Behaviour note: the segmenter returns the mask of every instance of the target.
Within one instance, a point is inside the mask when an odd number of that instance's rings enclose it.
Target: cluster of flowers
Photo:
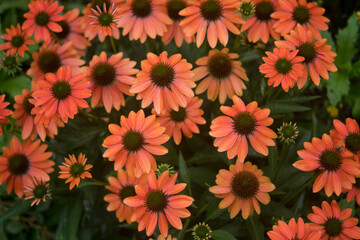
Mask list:
[[[323,16],[324,10],[315,3],[304,0],[243,0],[167,0],[105,0],[93,1],[80,13],[77,8],[61,15],[63,8],[54,0],[37,0],[30,3],[25,22],[9,29],[2,36],[6,42],[0,45],[0,50],[6,50],[6,56],[1,65],[8,69],[14,68],[18,57],[24,57],[29,45],[35,42],[42,42],[40,49],[32,54],[33,63],[26,73],[32,76],[31,90],[23,90],[22,94],[15,97],[14,113],[5,108],[4,95],[0,97],[0,124],[7,123],[10,113],[21,128],[22,143],[14,136],[0,158],[0,185],[7,181],[7,193],[14,191],[20,198],[25,194],[36,205],[48,195],[49,173],[54,171],[50,152],[46,151],[47,145],[40,142],[57,135],[58,127],[62,127],[80,111],[90,108],[86,99],[91,97],[91,108],[102,106],[108,113],[125,105],[125,95],[141,100],[141,107],[146,108],[153,104],[152,114],[146,117],[143,110],[131,111],[127,117],[121,116],[120,125],[112,124],[108,126],[111,135],[104,140],[103,145],[106,149],[103,156],[114,162],[117,177],[109,177],[108,189],[112,192],[103,198],[109,203],[107,211],[115,211],[119,221],[138,222],[138,231],[146,230],[148,236],[153,234],[158,224],[163,239],[168,236],[168,222],[177,229],[182,229],[181,218],[190,217],[190,212],[186,209],[195,201],[191,197],[178,194],[186,188],[186,183],[176,183],[177,175],[166,171],[156,175],[157,164],[153,155],[164,155],[169,151],[162,145],[173,137],[175,144],[180,144],[183,134],[190,139],[194,133],[199,133],[198,125],[205,124],[201,107],[203,100],[194,95],[207,91],[207,99],[223,103],[230,97],[234,106],[221,106],[220,111],[227,116],[218,116],[212,121],[210,135],[216,138],[214,144],[220,153],[226,151],[229,159],[238,158],[228,170],[221,169],[216,178],[216,185],[209,190],[222,200],[218,208],[227,208],[232,219],[241,211],[243,219],[247,219],[255,211],[260,214],[260,202],[267,205],[270,201],[269,193],[276,188],[257,166],[245,161],[249,142],[255,151],[263,155],[268,156],[268,146],[275,146],[276,133],[269,128],[273,123],[269,109],[260,109],[256,101],[246,104],[239,98],[246,87],[243,81],[249,81],[238,54],[229,52],[228,48],[210,50],[208,55],[197,60],[195,68],[178,54],[170,56],[165,51],[159,55],[148,53],[147,58],[141,62],[141,70],[135,69],[136,63],[116,52],[115,39],[120,39],[120,30],[132,40],[146,41],[147,37],[154,38],[160,35],[165,45],[174,40],[179,47],[184,40],[188,43],[195,41],[199,48],[207,35],[207,40],[211,48],[215,48],[218,40],[225,48],[229,38],[229,31],[237,35],[247,30],[249,42],[269,41],[270,36],[276,40],[273,52],[267,52],[260,70],[268,80],[269,85],[280,86],[286,91],[297,83],[298,88],[303,88],[309,76],[317,86],[321,77],[328,80],[328,72],[337,70],[333,60],[336,55],[321,37],[319,30],[327,30],[328,19]],[[348,119],[346,125],[336,120],[335,130],[321,139],[315,138],[297,153],[304,159],[294,163],[295,167],[305,171],[320,169],[322,173],[315,182],[313,190],[317,192],[324,188],[327,196],[348,191],[348,201],[356,197],[359,204],[360,195],[355,178],[360,176],[359,162],[360,142],[359,127],[354,120]],[[350,218],[351,210],[346,209],[342,213],[335,201],[330,204],[324,202],[321,209],[313,207],[314,213],[308,217],[313,224],[304,224],[303,220],[291,220],[289,226],[280,221],[268,235],[273,239],[318,239],[318,234],[313,232],[320,230],[322,236],[345,236],[352,238],[360,238],[360,229],[356,226],[358,219]],[[92,178],[88,171],[93,166],[87,163],[84,155],[80,154],[78,158],[71,154],[60,167],[59,177],[70,183],[70,189],[79,184],[81,178]],[[94,55],[87,67],[81,58],[92,40],[97,37],[102,43],[109,35],[115,54],[108,57],[105,52]]]

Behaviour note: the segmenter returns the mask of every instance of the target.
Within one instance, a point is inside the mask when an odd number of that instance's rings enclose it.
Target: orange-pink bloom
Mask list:
[[[112,135],[108,136],[104,141],[103,146],[108,149],[104,152],[103,157],[107,157],[111,161],[115,161],[114,170],[118,171],[126,164],[127,173],[131,176],[139,177],[144,173],[148,173],[152,170],[155,170],[157,166],[156,162],[152,154],[157,155],[165,155],[168,151],[168,149],[161,145],[169,140],[169,135],[164,134],[165,128],[160,126],[160,125],[156,120],[156,116],[152,115],[145,118],[144,110],[141,110],[136,113],[132,111],[129,114],[128,118],[122,115],[120,121],[120,125],[112,124],[109,125],[109,130]]]
[[[210,135],[216,138],[214,142],[214,146],[218,147],[218,151],[221,152],[227,151],[228,158],[231,159],[238,155],[238,161],[243,163],[248,153],[248,139],[252,147],[259,153],[266,156],[268,155],[268,150],[267,146],[275,146],[273,139],[277,137],[276,133],[267,127],[273,123],[273,119],[269,117],[270,111],[269,109],[259,109],[256,100],[246,105],[238,96],[233,96],[232,100],[235,104],[231,107],[225,106],[220,107],[221,112],[228,116],[220,116],[214,119],[210,127],[211,128]]]
[[[26,31],[22,31],[19,22],[16,27],[12,25],[10,29],[8,27],[6,30],[7,34],[2,34],[1,36],[6,42],[2,44],[0,44],[0,51],[5,51],[16,52],[22,57],[24,57],[24,52],[28,50],[28,45],[34,44],[34,41],[33,41],[29,39],[30,37]]]
[[[162,109],[168,106],[178,112],[179,107],[186,107],[186,97],[193,97],[194,95],[192,90],[196,85],[192,79],[195,74],[191,71],[192,65],[182,58],[181,54],[175,54],[168,58],[168,53],[165,51],[158,56],[152,53],[147,53],[147,59],[142,61],[141,66],[142,70],[137,75],[130,90],[131,93],[137,93],[137,98],[138,100],[142,99],[141,107],[144,108],[148,107],[152,102],[156,113],[160,113]]]
[[[355,185],[354,183],[352,187],[348,192],[346,198],[348,202],[350,202],[355,198],[356,198],[356,202],[360,207],[360,178],[356,178],[355,181],[356,179]]]
[[[229,170],[221,169],[216,176],[216,186],[210,187],[209,191],[217,195],[214,196],[223,199],[219,204],[219,208],[222,209],[227,208],[230,213],[230,218],[234,218],[239,212],[241,210],[243,219],[246,219],[254,213],[254,209],[260,215],[260,208],[259,201],[266,206],[270,201],[270,197],[268,193],[275,189],[275,185],[271,183],[269,178],[263,175],[263,170],[258,169],[256,165],[253,165],[249,162],[242,163],[244,162],[237,161],[235,165],[230,165]]]
[[[12,114],[12,111],[6,108],[9,104],[8,102],[4,102],[5,96],[5,94],[2,95],[0,95],[0,135],[4,134],[3,133],[3,131],[1,127],[2,124],[5,124],[9,122],[9,119],[6,117]]]
[[[136,196],[126,198],[124,201],[128,206],[136,208],[131,218],[132,221],[138,221],[138,230],[143,231],[146,227],[146,232],[147,236],[152,235],[157,225],[159,226],[160,233],[164,236],[168,236],[168,222],[177,229],[181,230],[183,226],[182,225],[181,218],[189,217],[191,214],[186,208],[193,203],[194,199],[185,195],[179,195],[178,193],[184,190],[187,184],[183,183],[175,184],[178,174],[176,173],[169,177],[169,172],[167,171],[163,172],[157,180],[154,171],[151,171],[148,176],[148,187],[139,184],[135,186]]]
[[[45,202],[47,197],[50,197],[49,188],[49,183],[41,179],[37,179],[37,178],[33,176],[28,178],[27,178],[24,184],[24,189],[25,199],[27,200],[32,199],[31,206],[36,205],[38,205],[41,201]]]
[[[313,192],[319,192],[323,187],[325,190],[325,194],[329,197],[334,193],[339,196],[343,188],[349,190],[355,182],[355,177],[360,175],[360,169],[359,164],[352,159],[352,154],[348,151],[344,149],[339,151],[338,146],[330,136],[324,133],[321,139],[314,137],[311,142],[305,142],[304,145],[305,149],[297,152],[302,159],[294,163],[293,166],[303,171],[309,171],[320,170],[321,174],[318,176],[313,185]]]
[[[186,35],[189,37],[196,35],[196,43],[197,47],[201,46],[205,38],[207,32],[207,39],[211,48],[215,48],[217,44],[218,38],[222,45],[226,46],[229,38],[228,30],[235,34],[241,34],[236,24],[240,24],[244,21],[236,14],[239,4],[239,0],[189,0],[186,8],[180,11],[180,15],[185,17],[180,23]]]

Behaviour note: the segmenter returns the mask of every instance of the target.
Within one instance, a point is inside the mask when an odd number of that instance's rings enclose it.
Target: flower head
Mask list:
[[[245,20],[254,16],[256,7],[255,8],[255,4],[251,1],[253,0],[242,0],[240,3],[238,12],[236,13],[239,13],[242,19],[243,18]]]
[[[34,41],[30,40],[30,36],[28,35],[26,31],[22,31],[19,22],[16,27],[12,25],[10,29],[6,29],[7,34],[2,34],[1,36],[6,42],[2,44],[0,44],[0,51],[6,51],[4,50],[10,51],[15,53],[16,52],[22,57],[24,57],[24,52],[28,50],[28,45],[34,44]]]
[[[179,111],[179,106],[186,107],[187,102],[185,97],[193,97],[194,94],[191,88],[195,87],[196,85],[192,79],[195,74],[191,71],[192,65],[182,58],[181,54],[176,54],[168,58],[168,53],[165,51],[158,56],[152,53],[147,53],[147,59],[142,61],[141,66],[142,70],[137,75],[130,90],[131,93],[137,93],[137,98],[138,100],[142,99],[141,107],[144,108],[153,103],[155,111],[159,114],[164,108],[168,106],[176,111]]]
[[[192,229],[192,233],[194,240],[207,240],[211,239],[211,235],[212,231],[208,224],[206,224],[203,222],[195,225]]]
[[[297,129],[296,123],[292,124],[292,122],[288,123],[283,122],[283,124],[278,130],[279,139],[287,144],[295,143],[295,140],[298,136],[299,132]]]
[[[9,119],[7,118],[6,117],[12,114],[12,111],[6,108],[9,104],[8,102],[4,102],[5,96],[5,94],[1,95],[0,96],[0,125],[3,124],[5,124],[9,122]],[[1,126],[0,127],[0,135],[4,134],[3,133]]]
[[[355,197],[356,199],[356,201],[359,206],[360,206],[360,178],[356,178],[355,180],[356,180],[352,187],[347,194],[347,196],[346,198],[348,202],[351,202]]]
[[[108,136],[104,141],[103,146],[108,149],[104,152],[103,157],[107,157],[111,161],[115,161],[114,169],[117,171],[123,167],[126,163],[126,169],[129,175],[139,177],[144,173],[148,173],[152,170],[156,169],[157,165],[152,154],[157,155],[164,155],[169,151],[162,144],[168,141],[169,137],[165,133],[165,128],[160,126],[160,125],[156,120],[156,116],[152,115],[145,118],[144,110],[141,110],[136,113],[132,111],[129,114],[128,118],[121,116],[120,125],[112,124],[109,125],[109,130],[112,135]]]
[[[239,161],[244,162],[248,152],[248,139],[255,151],[263,155],[268,156],[268,151],[267,146],[274,146],[275,142],[271,139],[277,138],[277,134],[267,127],[273,123],[273,119],[269,117],[270,111],[269,109],[261,109],[257,107],[257,101],[252,102],[245,106],[244,102],[238,96],[233,96],[232,100],[235,104],[231,107],[225,106],[221,106],[220,109],[226,116],[221,116],[216,118],[212,121],[210,135],[216,138],[213,145],[217,147],[219,152],[227,151],[228,158],[231,159],[237,156]]]
[[[354,239],[360,239],[360,228],[357,226],[358,222],[358,218],[350,218],[352,212],[351,208],[341,210],[339,206],[335,200],[332,200],[331,205],[325,201],[322,202],[321,208],[314,206],[312,207],[313,213],[308,214],[308,219],[311,221],[310,226],[310,230],[313,232],[320,232],[322,236],[318,239],[337,239],[341,240]]]
[[[80,180],[81,179],[88,178],[92,178],[92,175],[87,171],[93,167],[91,164],[86,164],[87,160],[87,159],[84,154],[80,153],[77,159],[74,154],[70,155],[69,154],[69,159],[65,157],[65,162],[62,162],[62,165],[59,166],[60,169],[59,174],[59,178],[64,179],[66,179],[65,183],[69,183],[70,181],[70,190],[72,190],[75,186],[79,186]]]
[[[41,179],[39,180],[36,178],[32,176],[31,178],[27,178],[27,180],[25,183],[24,188],[25,200],[32,199],[31,206],[36,205],[38,205],[41,201],[45,202],[46,198],[50,197],[49,187],[49,183]]]
[[[190,213],[186,208],[193,203],[194,199],[185,195],[178,195],[178,193],[185,189],[186,184],[184,183],[175,184],[177,177],[177,173],[169,177],[169,172],[165,172],[160,175],[158,179],[157,179],[154,171],[151,171],[148,176],[148,187],[139,184],[135,186],[136,196],[126,198],[124,201],[128,206],[136,208],[131,218],[132,221],[138,221],[138,230],[143,231],[146,227],[146,234],[149,236],[153,234],[157,225],[159,225],[160,233],[164,236],[168,236],[168,222],[177,229],[182,230],[182,225],[181,218],[189,217]]]
[[[303,171],[321,170],[321,174],[318,176],[313,185],[313,192],[318,192],[323,188],[325,188],[325,193],[329,198],[334,193],[339,196],[343,188],[348,190],[352,188],[352,184],[355,183],[355,177],[360,175],[360,171],[359,164],[352,159],[352,155],[346,150],[339,151],[335,142],[331,139],[329,135],[324,134],[321,139],[314,137],[311,143],[307,142],[304,143],[305,150],[299,150],[298,154],[302,159],[294,163],[293,166]]]
[[[16,73],[21,70],[21,64],[17,53],[13,51],[8,51],[3,55],[5,56],[1,56],[0,61],[0,67],[4,69],[8,72],[9,75],[15,76],[15,72]]]
[[[161,163],[156,169],[155,172],[157,176],[160,176],[163,172],[167,171],[169,172],[169,176],[170,176],[176,173],[176,171],[175,171],[173,166],[170,165],[165,163]]]
[[[244,162],[237,161],[235,165],[230,165],[229,171],[222,169],[219,172],[216,177],[216,181],[217,185],[210,188],[209,191],[217,195],[214,196],[222,199],[219,205],[220,210],[221,209],[227,208],[230,213],[230,218],[234,218],[238,214],[241,209],[242,213],[242,217],[246,219],[253,214],[254,210],[260,215],[260,206],[258,201],[265,205],[267,205],[270,201],[270,197],[268,193],[275,189],[275,185],[271,183],[269,178],[263,175],[263,170],[258,169],[256,165],[253,165],[249,162],[242,163]]]
[[[50,178],[48,174],[54,171],[52,167],[54,163],[50,158],[53,153],[46,152],[47,146],[39,140],[33,142],[29,139],[26,140],[21,144],[17,137],[13,136],[10,142],[10,147],[3,147],[3,154],[0,158],[0,185],[7,181],[7,193],[14,191],[20,199],[24,194],[24,185],[26,182],[28,177],[35,176],[40,180],[49,181]]]
[[[229,48],[225,48],[220,51],[216,49],[210,50],[208,56],[200,58],[195,63],[200,66],[194,69],[195,74],[194,79],[196,81],[203,79],[198,85],[195,91],[196,94],[200,94],[207,90],[207,98],[214,101],[219,97],[219,101],[222,105],[227,97],[231,98],[235,95],[241,96],[243,93],[243,89],[246,89],[244,82],[249,80],[243,67],[241,61],[236,60],[240,56],[235,53],[229,53]]]

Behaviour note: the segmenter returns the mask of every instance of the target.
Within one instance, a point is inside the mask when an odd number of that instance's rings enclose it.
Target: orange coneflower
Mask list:
[[[359,206],[360,206],[360,178],[356,178],[355,180],[355,184],[353,184],[352,188],[348,191],[347,196],[346,198],[348,202],[351,202],[355,197],[356,199],[356,201]]]
[[[56,22],[60,21],[64,19],[64,17],[58,14],[63,10],[63,6],[58,6],[58,1],[53,1],[39,0],[37,1],[32,1],[28,6],[30,11],[24,14],[24,16],[27,20],[23,23],[22,28],[24,30],[31,36],[35,31],[34,37],[36,42],[41,42],[39,41],[43,40],[48,43],[51,40],[50,31],[55,32],[61,32],[62,30],[61,26]]]
[[[216,186],[210,187],[209,191],[217,195],[215,196],[223,199],[219,204],[219,208],[222,209],[227,208],[230,213],[230,218],[234,218],[238,214],[241,209],[242,213],[242,217],[246,219],[253,214],[254,210],[260,215],[260,208],[259,201],[266,206],[270,201],[270,197],[268,193],[275,189],[275,185],[271,183],[269,178],[263,175],[263,171],[249,162],[242,163],[244,162],[237,161],[235,165],[230,165],[229,170],[221,169],[216,176]]]
[[[62,162],[62,165],[58,165],[61,171],[59,171],[59,178],[64,179],[66,179],[65,183],[69,183],[70,181],[70,185],[69,187],[71,191],[74,187],[79,185],[80,181],[80,179],[88,178],[92,178],[92,175],[87,171],[93,167],[91,164],[86,164],[87,160],[87,159],[84,154],[80,153],[77,159],[74,154],[70,155],[69,153],[69,159],[65,157],[65,162]]]
[[[23,140],[29,138],[33,141],[36,137],[38,135],[43,142],[48,134],[49,138],[54,138],[55,135],[57,135],[57,126],[58,128],[57,122],[53,119],[51,119],[47,127],[40,123],[36,124],[34,122],[34,115],[32,114],[32,110],[34,107],[34,103],[36,100],[30,95],[33,93],[26,89],[24,89],[21,95],[15,96],[15,102],[14,106],[15,110],[11,117],[17,120],[16,124],[22,127],[21,134]]]
[[[60,67],[56,74],[52,73],[48,73],[45,75],[45,79],[38,82],[38,88],[32,95],[36,100],[34,103],[35,107],[40,109],[35,118],[35,123],[47,122],[56,116],[59,116],[62,121],[66,123],[69,118],[73,118],[78,112],[78,108],[87,108],[89,107],[87,103],[84,99],[91,96],[91,92],[88,88],[89,86],[89,82],[84,80],[85,75],[81,73],[74,76],[72,76],[72,72],[70,66]]]
[[[60,67],[65,66],[70,66],[73,74],[80,73],[80,66],[86,62],[84,60],[80,59],[80,55],[73,46],[72,42],[68,42],[63,45],[59,45],[58,43],[50,42],[45,42],[40,48],[38,52],[33,52],[33,61],[31,64],[31,66],[27,72],[28,75],[34,75],[33,80],[33,84],[37,84],[38,80],[43,80],[46,73],[56,73]]]
[[[55,34],[62,44],[64,44],[70,41],[71,41],[74,47],[81,55],[85,55],[85,48],[91,45],[89,41],[83,36],[84,30],[84,28],[81,22],[81,17],[79,17],[79,9],[75,8],[75,9],[69,11],[64,14],[64,20],[58,22],[58,24],[62,27],[62,31],[55,33]]]
[[[179,145],[181,141],[182,137],[182,133],[188,138],[192,138],[193,133],[199,133],[199,129],[197,124],[205,124],[206,120],[200,116],[204,115],[203,114],[203,110],[200,109],[201,103],[202,105],[203,100],[196,97],[187,97],[186,99],[187,103],[186,107],[179,107],[178,111],[168,108],[159,114],[157,119],[160,124],[166,128],[166,134],[173,137],[176,144]]]
[[[28,177],[34,176],[45,181],[49,181],[50,178],[48,174],[54,171],[52,167],[54,163],[50,158],[53,153],[46,152],[47,146],[46,144],[41,144],[41,141],[39,140],[33,142],[29,139],[26,140],[21,144],[17,137],[13,136],[10,142],[10,147],[2,147],[3,154],[0,158],[0,185],[7,181],[7,191],[9,194],[13,190],[20,199],[24,193],[24,186],[25,182]]]
[[[137,196],[129,197],[124,200],[124,203],[132,207],[136,208],[131,218],[132,221],[139,221],[138,230],[143,231],[146,227],[146,234],[149,236],[153,234],[157,225],[159,225],[160,233],[164,236],[168,236],[168,222],[177,229],[182,230],[182,225],[181,218],[189,217],[191,214],[186,208],[193,203],[194,199],[185,195],[175,195],[185,189],[186,184],[184,183],[175,184],[178,174],[176,173],[169,177],[169,172],[166,171],[160,175],[158,179],[157,179],[154,171],[151,171],[148,176],[148,187],[141,185],[136,185],[135,189]]]
[[[147,59],[141,62],[141,67],[142,69],[137,75],[130,90],[131,93],[137,93],[137,100],[142,99],[141,107],[144,108],[153,103],[156,113],[160,113],[164,107],[168,106],[178,112],[179,106],[184,107],[186,106],[186,96],[193,98],[194,94],[191,88],[195,87],[196,85],[192,79],[195,74],[191,71],[192,65],[182,58],[181,54],[176,54],[168,58],[168,53],[165,51],[158,56],[152,53],[147,53]]]
[[[338,146],[343,146],[353,154],[355,160],[360,164],[360,129],[358,124],[355,119],[347,118],[346,120],[346,124],[345,124],[340,121],[335,119],[333,122],[335,129],[334,129],[330,131],[330,135],[335,141]]]
[[[194,79],[196,81],[203,79],[198,85],[195,91],[196,94],[200,94],[206,90],[208,99],[215,101],[219,95],[219,101],[222,105],[227,97],[231,98],[235,95],[241,96],[243,93],[243,89],[246,89],[244,82],[249,80],[246,74],[245,69],[241,67],[242,62],[234,59],[239,58],[239,55],[235,53],[229,53],[229,48],[225,48],[220,51],[216,49],[210,50],[208,56],[200,58],[195,63],[200,66],[194,69],[195,74]]]
[[[329,135],[323,133],[322,139],[314,137],[311,142],[305,142],[304,145],[305,149],[297,152],[302,159],[294,163],[293,166],[303,171],[312,171],[318,169],[322,173],[318,176],[313,185],[313,192],[318,192],[323,188],[325,188],[325,192],[328,197],[332,195],[333,191],[338,196],[340,195],[342,188],[349,190],[355,182],[355,177],[360,175],[360,171],[359,164],[354,161],[350,152],[344,149],[340,151],[337,149],[338,145],[331,139]]]
[[[251,42],[257,42],[261,39],[264,43],[268,43],[270,35],[277,40],[280,38],[280,34],[276,32],[273,25],[277,21],[271,18],[271,14],[274,12],[278,5],[278,1],[270,0],[252,0],[255,5],[255,12],[254,16],[246,20],[246,21],[241,27],[241,33],[249,29],[248,36],[248,40]]]
[[[311,232],[310,230],[310,226],[308,223],[304,223],[303,219],[299,218],[297,222],[293,217],[288,223],[288,225],[286,222],[279,220],[277,224],[273,226],[273,230],[267,232],[267,234],[271,240],[290,240],[294,239],[301,240],[316,240],[320,239],[321,233],[319,232]]]
[[[168,44],[172,39],[174,39],[177,46],[180,47],[182,44],[184,39],[189,45],[190,41],[191,43],[192,37],[187,36],[184,31],[182,26],[180,26],[180,22],[184,17],[178,14],[182,9],[186,8],[188,4],[186,0],[168,0],[166,4],[167,13],[168,15],[171,19],[173,23],[171,25],[167,25],[167,30],[162,37],[162,42],[163,40],[164,44]]]
[[[167,16],[166,12],[166,8],[164,4],[164,0],[127,0],[119,6],[119,12],[121,12],[121,16],[119,22],[118,21],[119,26],[123,28],[123,36],[129,34],[130,40],[136,40],[140,39],[140,43],[144,43],[148,36],[153,39],[158,35],[161,36],[167,31],[166,25],[172,24],[172,20]]]
[[[270,111],[269,109],[261,109],[257,107],[257,102],[254,101],[245,106],[244,102],[238,96],[233,96],[232,100],[235,104],[231,107],[225,106],[221,106],[220,109],[226,116],[221,116],[216,118],[212,121],[210,135],[216,138],[214,144],[218,149],[219,152],[227,151],[227,155],[230,160],[237,155],[240,162],[244,161],[248,152],[248,144],[247,139],[249,140],[252,147],[259,153],[266,156],[268,155],[268,151],[267,146],[273,146],[276,144],[272,139],[277,137],[276,133],[266,126],[273,124],[273,119],[269,117]]]
[[[314,206],[312,207],[313,213],[308,214],[308,219],[311,221],[310,226],[310,230],[313,232],[321,232],[321,237],[317,239],[323,240],[328,239],[345,240],[356,239],[360,239],[360,228],[357,226],[358,222],[358,218],[350,218],[352,212],[351,208],[341,210],[339,206],[335,200],[332,200],[331,205],[325,201],[322,202],[321,208]]]
[[[24,182],[24,190],[25,198],[26,200],[33,199],[30,206],[37,205],[42,201],[45,202],[47,197],[50,197],[49,188],[49,183],[41,179],[40,180],[33,176],[26,179],[28,180]]]
[[[282,48],[274,48],[272,52],[267,51],[266,53],[267,57],[262,58],[265,63],[260,66],[259,69],[261,73],[265,74],[265,77],[268,78],[268,86],[274,85],[275,88],[281,84],[284,91],[288,93],[289,87],[292,88],[296,85],[295,84],[299,79],[304,77],[304,67],[301,63],[304,61],[304,57],[297,56],[298,50],[290,52],[290,50],[286,48],[280,47]]]
[[[158,240],[177,240],[177,238],[174,238],[170,235],[169,235],[166,237],[160,234],[157,239]],[[149,240],[155,240],[153,238],[149,238]]]
[[[326,9],[318,7],[318,2],[309,2],[308,4],[306,0],[279,0],[278,8],[271,15],[271,17],[278,20],[274,24],[275,31],[279,32],[283,36],[287,34],[296,27],[297,24],[300,24],[304,27],[305,31],[310,31],[316,39],[320,40],[321,36],[319,30],[327,31],[329,25],[325,24],[331,21],[323,15]]]
[[[129,176],[125,170],[121,169],[117,172],[117,177],[108,177],[109,184],[105,187],[113,193],[108,194],[104,196],[104,200],[110,204],[107,207],[107,211],[116,211],[116,216],[120,222],[126,221],[129,225],[131,222],[131,217],[135,209],[124,204],[124,200],[128,197],[136,196],[135,187],[138,184],[143,185],[147,185],[147,175],[145,174],[138,178],[133,176]]]
[[[283,47],[287,48],[291,50],[299,50],[298,55],[304,57],[305,59],[303,63],[305,67],[305,77],[299,79],[298,84],[297,83],[299,89],[303,87],[307,81],[308,73],[313,81],[318,86],[320,82],[320,76],[325,79],[328,79],[329,77],[328,71],[333,72],[337,71],[337,68],[334,63],[334,59],[337,53],[331,52],[331,45],[325,45],[327,39],[321,39],[314,42],[313,36],[311,32],[305,30],[299,23],[295,29],[291,31],[289,35],[284,36],[286,41],[276,41],[275,44],[278,48]]]
[[[95,107],[103,104],[107,112],[110,112],[112,107],[119,111],[121,105],[124,106],[125,104],[124,94],[128,95],[132,95],[129,91],[131,85],[134,79],[132,75],[136,74],[139,70],[132,68],[136,65],[136,61],[131,61],[127,58],[122,59],[124,53],[120,53],[113,55],[107,59],[107,56],[105,52],[101,52],[100,56],[94,55],[88,67],[83,67],[83,71],[86,75],[86,79],[91,82],[92,95],[91,106]]]
[[[28,50],[28,45],[34,44],[34,41],[30,40],[30,36],[28,35],[26,31],[22,31],[19,22],[16,27],[12,25],[10,29],[6,29],[7,34],[2,34],[1,37],[6,40],[6,42],[2,44],[0,44],[0,51],[5,51],[5,50],[13,52],[17,52],[21,57],[24,57],[24,52]]]
[[[168,141],[169,137],[168,135],[164,134],[165,128],[160,126],[160,125],[156,120],[156,116],[152,115],[145,118],[144,110],[141,110],[136,113],[132,111],[129,114],[128,118],[121,116],[120,122],[121,126],[114,124],[109,124],[109,130],[112,135],[108,136],[104,141],[103,146],[108,149],[104,152],[103,157],[107,157],[111,161],[115,161],[114,169],[117,171],[123,167],[126,163],[126,169],[129,175],[139,177],[144,173],[148,173],[152,170],[155,170],[157,165],[152,154],[157,155],[164,155],[169,151],[162,144]]]
[[[5,95],[5,94],[2,95],[0,95],[0,125],[5,124],[9,122],[9,119],[7,118],[6,117],[13,113],[11,110],[5,108],[11,103],[5,102],[4,103]],[[3,133],[1,126],[0,127],[0,135],[4,134]]]
[[[240,34],[240,30],[235,26],[244,22],[236,13],[240,4],[238,0],[190,0],[186,8],[180,11],[180,15],[185,17],[180,23],[186,35],[190,37],[196,34],[196,41],[197,47],[200,47],[204,40],[207,31],[207,39],[211,48],[215,48],[217,44],[218,38],[222,45],[226,46],[229,38],[228,31],[230,31],[235,34]]]

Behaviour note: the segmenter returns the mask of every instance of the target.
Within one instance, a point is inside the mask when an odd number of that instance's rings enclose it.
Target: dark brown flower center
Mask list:
[[[321,167],[325,169],[327,171],[337,171],[340,167],[342,163],[342,160],[340,154],[337,150],[325,150],[321,153],[320,158],[320,163]]]
[[[352,152],[352,153],[357,154],[360,150],[360,133],[350,133],[345,139],[345,148]]]
[[[47,73],[54,73],[60,68],[61,64],[61,60],[59,56],[56,52],[50,51],[45,51],[41,53],[40,54],[38,60],[38,62],[37,62],[40,69],[44,74]]]
[[[46,26],[50,19],[50,17],[47,12],[41,11],[43,12],[39,12],[35,17],[35,23],[40,26]]]
[[[104,87],[113,84],[116,79],[116,71],[114,66],[108,63],[104,62],[98,62],[93,68],[92,73],[91,71],[92,78],[94,81],[96,85]]]
[[[24,40],[23,36],[19,35],[15,35],[17,36],[12,37],[11,41],[11,45],[16,48],[18,48],[22,46],[24,42]]]
[[[46,196],[48,190],[46,186],[42,184],[40,185],[35,186],[35,188],[33,190],[34,198],[38,199],[42,199],[45,195]]]
[[[127,185],[123,187],[120,191],[119,196],[121,200],[121,201],[125,201],[123,200],[128,197],[136,196],[135,187],[132,185]]]
[[[317,54],[316,49],[314,44],[310,42],[307,42],[303,43],[299,46],[296,48],[299,50],[298,55],[303,57],[305,58],[304,62],[306,63],[310,63],[316,58]]]
[[[304,24],[308,22],[309,22],[310,17],[310,13],[308,8],[304,6],[296,6],[298,7],[294,8],[293,14],[293,18],[297,23]]]
[[[333,237],[339,236],[341,233],[343,228],[342,223],[343,225],[342,221],[335,217],[331,217],[329,218],[328,218],[324,225],[325,227],[325,232],[326,232],[328,236]]]
[[[355,178],[356,182],[355,183],[356,188],[360,189],[360,178]]]
[[[185,1],[183,0],[169,0],[166,5],[167,9],[168,15],[172,20],[177,21],[178,21],[184,18],[183,16],[179,15],[179,13],[182,9],[186,8],[187,5]]]
[[[234,195],[242,199],[250,199],[256,196],[256,195],[259,190],[259,188],[260,184],[258,179],[255,175],[254,173],[248,171],[244,171],[236,174],[233,178],[231,184],[232,191]]]
[[[275,70],[276,68],[277,72],[285,75],[285,74],[289,73],[292,68],[292,64],[288,59],[284,58],[280,58],[276,61],[275,66]]]
[[[229,77],[232,72],[232,61],[228,55],[223,53],[217,53],[215,54],[209,58],[208,63],[208,70],[210,74],[214,77],[219,80]]]
[[[274,6],[272,2],[268,1],[262,1],[258,3],[257,2],[255,10],[255,14],[257,18],[258,19],[262,21],[267,21],[271,20],[271,16],[270,16],[274,11]]]
[[[172,66],[166,63],[164,63],[160,62],[160,63],[155,64],[152,68],[150,72],[150,77],[153,84],[159,87],[166,87],[170,88],[171,85],[175,78],[175,72]]]
[[[21,153],[17,153],[12,155],[8,158],[8,169],[11,174],[17,176],[22,176],[20,175],[26,174],[29,169],[30,163],[28,158],[25,154]]]
[[[145,141],[143,134],[139,132],[131,130],[129,130],[123,135],[122,140],[122,144],[123,144],[125,149],[130,152],[135,152],[139,150],[143,147],[144,143],[144,139]]]
[[[65,81],[61,80],[54,83],[51,89],[52,92],[54,97],[59,100],[62,100],[68,97],[71,93],[71,87],[69,83]]]
[[[34,107],[35,106],[31,103],[30,103],[29,99],[32,99],[31,94],[28,94],[25,98],[24,96],[23,105],[24,111],[29,115],[31,115],[31,112]]]
[[[83,172],[84,172],[84,165],[83,165],[79,163],[77,163],[73,164],[70,168],[70,174],[74,177],[80,177]]]
[[[175,121],[176,122],[183,122],[186,118],[186,109],[182,107],[179,107],[179,111],[171,110],[170,112],[170,116],[171,120]]]
[[[69,35],[70,31],[70,27],[68,23],[64,20],[60,21],[56,23],[58,24],[62,27],[62,31],[60,32],[54,32],[56,35],[60,40],[64,39]]]
[[[151,191],[147,193],[145,203],[147,209],[153,212],[162,212],[167,206],[168,202],[168,198],[162,190],[151,190]]]
[[[149,16],[152,13],[153,9],[152,3],[151,0],[134,0],[131,5],[131,9],[133,14],[137,17],[141,18],[145,18]]]
[[[233,127],[236,132],[241,135],[247,135],[251,134],[254,130],[256,126],[256,120],[254,116],[247,112],[239,112],[233,119]]]
[[[203,18],[209,21],[214,21],[218,19],[222,16],[223,12],[223,7],[220,1],[218,0],[206,0],[202,2],[200,6],[201,16],[202,14]]]

